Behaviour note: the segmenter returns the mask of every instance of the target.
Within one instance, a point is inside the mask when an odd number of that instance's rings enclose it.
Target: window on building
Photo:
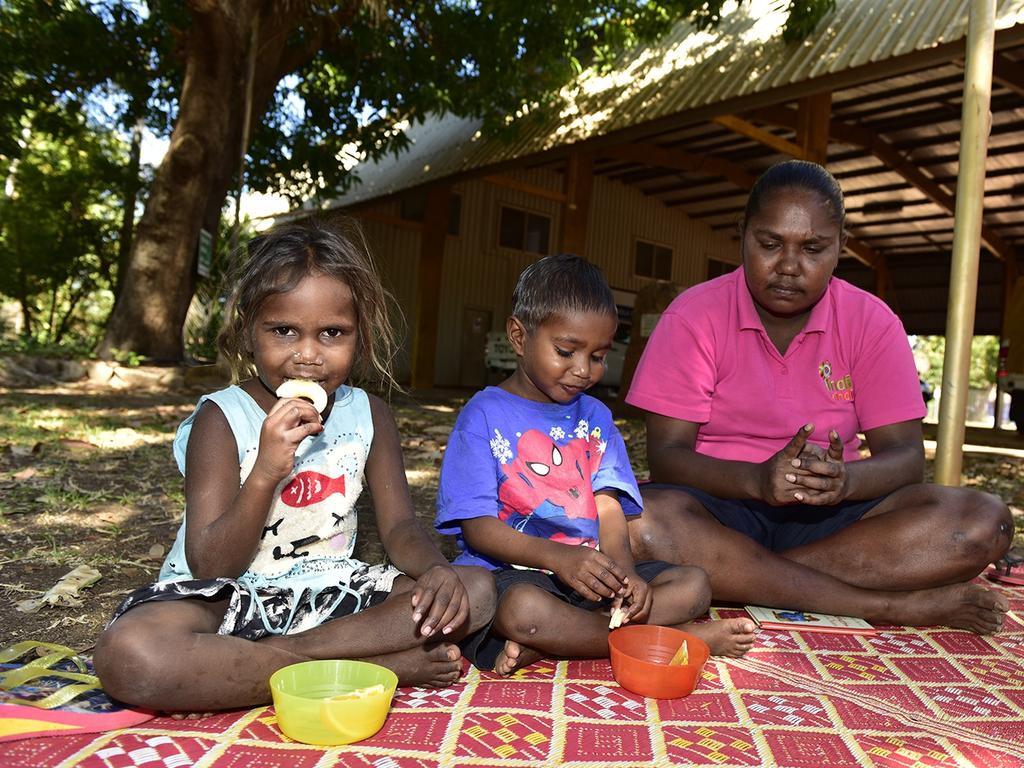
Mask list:
[[[502,206],[500,210],[499,243],[501,247],[544,255],[549,254],[551,219],[547,216],[533,213],[510,207]]]
[[[425,216],[426,198],[426,194],[424,190],[414,190],[403,195],[400,200],[400,218],[407,221],[422,222]]]
[[[635,276],[666,280],[671,279],[671,272],[673,252],[671,248],[640,240],[636,240],[634,270]]]
[[[707,281],[735,270],[737,265],[709,258],[707,260]]]
[[[400,218],[407,221],[423,222],[425,217],[426,199],[426,190],[415,190],[402,196],[400,203]],[[461,195],[452,192],[449,197],[449,210],[447,228],[447,234],[455,236],[460,235],[461,207]]]

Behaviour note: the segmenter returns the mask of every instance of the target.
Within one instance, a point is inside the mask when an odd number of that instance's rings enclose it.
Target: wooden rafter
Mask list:
[[[830,126],[831,136],[841,142],[861,147],[872,154],[932,201],[951,213],[955,213],[955,197],[933,178],[921,170],[919,166],[904,155],[895,147],[869,130],[857,125],[834,120]],[[750,113],[755,119],[776,125],[796,129],[798,113],[789,107],[763,107]],[[1005,260],[1015,258],[1013,247],[999,236],[991,227],[983,223],[981,236],[984,243],[999,258]]]
[[[600,151],[601,156],[632,162],[648,166],[658,166],[686,173],[694,173],[725,178],[743,190],[748,190],[752,187],[756,177],[740,166],[721,158],[709,155],[701,155],[683,150],[666,148],[650,142],[617,145],[604,148]],[[870,245],[851,236],[847,238],[846,248],[851,254],[865,265],[873,268],[880,256]]]
[[[565,192],[544,187],[507,176],[499,175],[487,175],[482,180],[493,185],[511,189],[565,204],[567,198]]]
[[[1013,60],[1002,54],[994,57],[993,64],[993,80],[1015,92],[1019,95],[1024,95],[1024,64]]]

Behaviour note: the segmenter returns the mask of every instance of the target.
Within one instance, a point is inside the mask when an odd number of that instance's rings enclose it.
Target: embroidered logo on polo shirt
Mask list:
[[[830,395],[833,400],[853,400],[854,394],[851,376],[847,374],[839,378],[834,378],[832,365],[830,361],[826,360],[820,363],[818,370],[821,377]]]

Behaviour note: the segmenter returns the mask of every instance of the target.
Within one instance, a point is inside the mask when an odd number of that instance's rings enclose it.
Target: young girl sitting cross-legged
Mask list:
[[[401,685],[447,686],[459,678],[461,660],[457,640],[490,621],[494,602],[493,579],[485,569],[451,567],[416,519],[407,486],[398,431],[385,403],[350,384],[354,376],[378,375],[387,384],[394,334],[386,313],[387,296],[355,225],[345,233],[314,224],[279,228],[251,241],[249,259],[237,276],[219,344],[240,383],[205,396],[178,430],[173,451],[185,479],[186,516],[157,581],[126,598],[97,642],[94,664],[106,691],[130,704],[168,711],[202,711],[270,703],[269,676],[279,668],[301,660],[339,658],[369,660],[394,670]],[[371,493],[379,536],[391,565],[369,565],[352,558],[356,532],[356,502],[365,482]]]

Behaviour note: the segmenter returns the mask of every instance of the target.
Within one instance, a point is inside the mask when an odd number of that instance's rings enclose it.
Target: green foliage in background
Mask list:
[[[994,336],[975,336],[972,340],[969,373],[969,386],[973,388],[984,388],[995,384],[998,360],[999,339]],[[916,336],[914,343],[915,356],[927,361],[928,369],[920,377],[935,387],[941,386],[945,348],[945,336]]]
[[[81,113],[49,111],[45,119],[33,120],[34,114],[25,115],[21,123],[18,157],[6,166],[4,193],[0,198],[0,293],[18,302],[21,329],[15,345],[26,351],[41,348],[78,350],[94,346],[112,302],[110,289],[116,262],[121,211],[117,192],[128,148],[115,132],[88,122]]]

